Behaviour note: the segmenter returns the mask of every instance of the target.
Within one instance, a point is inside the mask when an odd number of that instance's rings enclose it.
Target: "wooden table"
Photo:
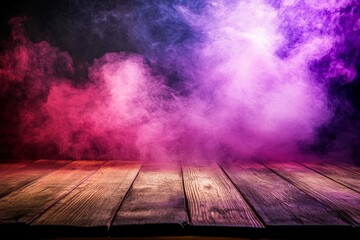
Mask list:
[[[7,162],[0,163],[0,231],[17,236],[48,237],[53,238],[65,236],[76,237],[95,236],[99,237],[172,236],[210,236],[256,238],[281,238],[308,237],[319,233],[325,237],[332,237],[360,239],[360,168],[352,165],[325,163],[256,163],[219,164],[212,162],[193,163],[188,162],[154,163],[145,163],[125,161],[98,161],[30,160],[29,161]]]

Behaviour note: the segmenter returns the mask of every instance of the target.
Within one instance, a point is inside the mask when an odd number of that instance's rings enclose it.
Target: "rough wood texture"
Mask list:
[[[32,160],[26,160],[28,161],[22,160],[24,161],[16,161],[12,162],[8,161],[0,161],[0,174],[4,173],[8,173],[21,168],[29,164],[35,162]]]
[[[140,168],[140,164],[132,163],[124,163],[113,161],[115,162],[109,162],[103,166],[94,174],[64,198],[58,202],[32,224],[37,226],[42,225],[78,226],[83,227],[108,227],[112,219],[125,195],[135,178]]]
[[[204,226],[232,226],[255,227],[262,227],[262,224],[250,207],[216,163],[210,163],[206,165],[183,164],[183,174],[185,190],[187,198],[190,214],[190,220],[193,225]]]
[[[140,224],[181,224],[188,221],[183,190],[180,165],[176,163],[170,164],[160,164],[146,165],[142,167],[138,175],[119,210],[113,223],[114,226]]]
[[[39,178],[44,176],[59,168],[64,166],[72,161],[41,160],[35,161],[24,161],[16,163],[4,163],[0,164],[0,170],[1,168],[0,177],[0,198],[5,196],[13,191],[22,187],[34,181]]]
[[[360,229],[359,225],[360,217],[360,194],[352,189],[358,189],[358,175],[355,171],[342,168],[308,164],[304,165],[291,163],[285,164],[261,164],[255,163],[236,166],[223,166],[224,171],[215,163],[200,164],[192,163],[183,164],[183,170],[178,163],[158,164],[147,164],[140,169],[140,163],[107,161],[46,161],[42,160],[16,163],[0,163],[0,187],[13,184],[11,176],[19,181],[23,178],[36,178],[19,187],[0,199],[0,230],[5,234],[10,233],[14,238],[25,239],[29,237],[40,239],[68,236],[112,236],[157,235],[162,236],[182,234],[189,235],[211,235],[259,238],[278,237],[279,239],[298,238],[309,239],[320,234],[323,238],[350,239],[359,239]],[[57,169],[63,163],[67,165]],[[267,226],[263,228],[262,222]]]
[[[350,221],[353,225],[358,226],[360,225],[360,195],[356,192],[316,172],[298,164],[293,163],[273,164],[265,164],[284,178],[308,194],[327,205],[339,214]]]
[[[4,224],[17,223],[30,223],[36,216],[44,211],[49,207],[67,194],[98,169],[104,162],[96,161],[74,161],[68,165],[45,176],[30,184],[25,187],[13,192],[6,196],[0,199],[0,223]]]
[[[323,164],[303,163],[305,166],[329,178],[350,188],[359,193],[360,193],[360,175],[357,174],[351,171],[329,164]]]
[[[336,166],[345,170],[350,171],[359,175],[360,175],[360,166],[353,165],[348,163],[340,163],[326,162],[326,164],[330,164]]]
[[[237,187],[237,188],[258,213],[267,226],[306,225],[349,225],[337,217],[336,213],[332,211],[327,207],[307,195],[285,180],[274,173],[263,165],[255,163],[248,163],[248,164],[228,165],[222,167]]]

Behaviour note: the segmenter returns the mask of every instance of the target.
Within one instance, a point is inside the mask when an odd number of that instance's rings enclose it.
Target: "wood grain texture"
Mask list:
[[[188,221],[181,175],[181,166],[177,163],[170,164],[160,164],[144,165],[141,169],[138,175],[119,210],[113,223],[114,226],[127,225],[133,225],[137,224],[141,225],[146,224],[182,224]]]
[[[343,169],[349,171],[350,171],[356,174],[360,175],[360,166],[354,165],[356,164],[342,163],[327,162],[324,164],[330,164]]]
[[[360,194],[318,173],[298,164],[292,163],[286,163],[278,164],[274,163],[265,165],[268,167],[303,191],[325,204],[335,211],[341,216],[356,226],[360,226]]]
[[[74,161],[68,165],[45,176],[28,185],[25,187],[11,193],[0,199],[0,224],[27,223],[31,222],[34,218],[67,194],[98,169],[105,162],[99,161]]]
[[[0,161],[0,174],[3,173],[7,172],[11,172],[15,170],[19,169],[25,166],[34,162],[34,160],[23,160],[21,161]]]
[[[345,226],[349,225],[339,218],[337,214],[324,205],[310,197],[290,183],[277,175],[263,165],[256,163],[245,163],[247,164],[228,165],[224,165],[223,168],[237,188],[253,207],[266,225],[267,226],[280,226],[295,225],[299,226],[308,225],[340,225]]]
[[[18,189],[50,173],[55,170],[61,168],[72,161],[45,160],[38,160],[36,161],[24,161],[16,163],[4,163],[0,164],[0,170],[1,168],[0,177],[0,198],[5,196],[13,191]]]
[[[254,227],[261,227],[263,226],[261,222],[237,190],[217,164],[213,163],[197,165],[184,163],[183,166],[183,171],[184,185],[187,198],[191,221],[192,225],[201,226],[231,226]]]
[[[132,163],[109,162],[103,166],[93,175],[80,185],[64,198],[58,202],[35,221],[32,225],[53,225],[70,226],[93,227],[107,227],[111,221],[125,195],[135,178],[140,168],[140,164]]]
[[[350,188],[359,193],[360,193],[360,175],[357,174],[351,171],[338,167],[334,165],[324,163],[320,164],[319,163],[315,164],[311,163],[303,163],[301,164],[329,178]]]

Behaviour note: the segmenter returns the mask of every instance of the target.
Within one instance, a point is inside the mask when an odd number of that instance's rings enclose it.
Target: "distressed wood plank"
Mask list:
[[[247,164],[229,165],[224,165],[223,168],[237,188],[258,213],[267,226],[281,226],[294,225],[298,226],[311,225],[338,225],[347,226],[348,224],[339,218],[337,214],[324,205],[310,197],[290,183],[277,175],[264,166],[258,163],[245,163]]]
[[[322,174],[331,179],[346,186],[359,193],[360,193],[360,175],[357,174],[351,171],[335,166],[335,165],[321,163],[312,164],[314,163],[301,163],[305,166],[321,174]]]
[[[90,227],[102,227],[107,228],[125,195],[135,178],[139,170],[141,165],[136,163],[128,163],[112,161],[107,163],[103,166],[94,174],[64,198],[58,202],[35,221],[32,224],[32,226],[57,226]]]
[[[346,170],[350,171],[356,174],[360,175],[360,166],[358,166],[354,164],[340,162],[340,163],[329,162],[325,162],[325,163],[333,165],[337,167],[342,168]]]
[[[16,160],[11,161],[7,160],[9,161],[0,161],[0,173],[8,172],[12,172],[14,170],[19,169],[25,166],[34,162],[34,160],[30,160],[26,161],[25,160],[19,161],[14,161]]]
[[[23,161],[18,163],[10,164],[12,163],[7,164],[7,163],[0,164],[1,171],[0,176],[0,198],[5,196],[13,191],[22,187],[66,165],[72,161],[48,160],[38,160],[36,161]]]
[[[142,167],[137,177],[128,193],[115,218],[113,223],[113,227],[125,225],[161,224],[174,224],[179,225],[188,221],[182,182],[180,165],[177,163],[165,164],[149,164]]]
[[[74,161],[68,165],[45,176],[30,184],[25,187],[13,192],[6,196],[0,199],[0,224],[30,223],[33,219],[71,191],[83,181],[97,170],[105,162],[99,161]]]
[[[0,178],[1,182],[7,181],[6,180],[7,176],[11,175],[24,168],[27,168],[25,167],[32,164],[36,161],[34,160],[23,160],[19,161],[13,160],[15,161],[10,161],[0,162]]]
[[[353,225],[358,226],[360,225],[360,194],[318,173],[305,167],[295,163],[274,163],[265,165],[268,167],[303,191],[325,204],[335,211],[344,218],[348,219]]]
[[[217,164],[213,163],[203,164],[191,164],[185,163],[183,166],[183,174],[185,190],[187,198],[190,214],[191,224],[197,226],[230,226],[253,227],[261,227],[263,226],[261,222],[237,190]]]

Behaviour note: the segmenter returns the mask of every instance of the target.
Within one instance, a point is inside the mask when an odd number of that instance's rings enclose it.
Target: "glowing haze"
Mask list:
[[[127,41],[129,46],[116,48],[112,51],[106,51],[86,62],[70,47],[41,39],[46,33],[30,38],[25,27],[32,17],[13,17],[9,22],[12,29],[11,37],[3,43],[3,51],[0,57],[0,91],[4,129],[1,134],[11,140],[2,140],[3,158],[133,159],[160,161],[195,160],[227,160],[252,158],[297,160],[317,156],[351,158],[359,141],[355,130],[359,122],[343,119],[339,129],[339,111],[351,112],[350,116],[358,116],[351,98],[341,96],[334,90],[358,81],[357,70],[359,59],[360,8],[357,1],[347,0],[310,1],[306,0],[226,0],[222,1],[208,1],[202,4],[192,1],[160,1],[149,3],[126,4],[112,8],[88,9],[91,33],[100,36],[101,42],[106,42],[105,25],[118,30],[127,37],[112,38],[111,41]],[[94,51],[76,43],[81,51]],[[78,77],[79,69],[85,69],[85,75]],[[324,135],[335,132],[335,139]]]

